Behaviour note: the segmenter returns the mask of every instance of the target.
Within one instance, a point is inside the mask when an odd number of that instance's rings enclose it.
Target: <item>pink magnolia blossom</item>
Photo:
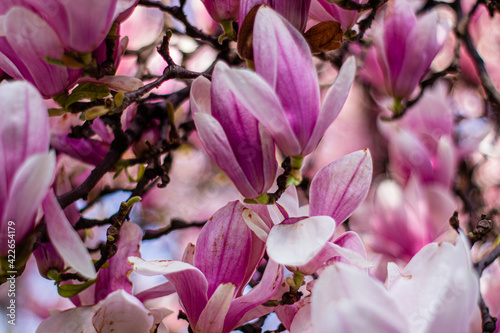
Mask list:
[[[8,233],[9,221],[13,221],[9,227],[14,228],[17,245],[32,232],[35,226],[35,217],[52,182],[55,166],[55,155],[49,152],[48,114],[42,98],[36,89],[27,82],[5,82],[0,85],[0,225],[0,254],[6,256],[9,242]]]
[[[381,283],[364,272],[340,263],[335,264],[327,268],[316,282],[312,290],[311,313],[311,321],[315,332],[326,332],[333,327],[337,327],[343,332],[358,332],[367,331],[379,333],[394,332],[426,333],[437,332],[468,332],[477,302],[478,294],[478,278],[473,269],[465,237],[459,237],[455,245],[449,243],[429,244],[416,254],[401,272],[393,262],[388,265],[389,274],[386,289]]]
[[[298,207],[298,201],[294,188],[288,189],[289,194],[278,201],[279,213],[275,213],[270,209],[270,216],[263,212],[262,218],[250,210],[244,212],[245,221],[258,237],[266,242],[268,256],[275,261],[286,266],[293,271],[297,270],[305,274],[312,274],[326,262],[334,258],[361,266],[367,267],[366,254],[363,245],[358,235],[353,232],[346,232],[333,241],[334,229],[351,215],[354,210],[361,204],[368,192],[371,179],[372,169],[371,158],[368,151],[358,151],[343,157],[320,170],[312,181],[310,191],[311,195],[310,212],[308,213]]]
[[[415,106],[399,120],[390,122],[379,120],[377,125],[381,133],[388,141],[390,161],[390,168],[392,176],[404,185],[412,175],[424,184],[440,184],[446,189],[450,187],[456,169],[455,154],[455,148],[453,144],[453,115],[447,95],[447,89],[444,84],[438,84],[431,90],[427,90]]]
[[[191,104],[194,114],[194,119],[200,139],[205,149],[214,162],[228,175],[242,195],[251,199],[269,190],[275,179],[277,166],[274,143],[267,131],[262,127],[241,101],[238,95],[234,94],[230,89],[231,81],[238,71],[230,69],[224,64],[219,61],[214,71],[211,84],[205,77],[200,77],[192,84]]]
[[[255,19],[253,35],[253,50],[256,73],[245,70],[234,71],[229,88],[236,97],[259,121],[271,134],[279,148],[288,156],[305,156],[313,151],[328,127],[339,113],[346,99],[354,79],[355,65],[354,58],[349,58],[342,67],[335,82],[329,90],[321,109],[320,105],[318,81],[308,44],[299,32],[287,21],[267,6],[259,9]]]
[[[190,254],[186,256],[188,263],[184,262],[167,260],[145,261],[136,257],[128,258],[137,272],[144,275],[163,275],[170,281],[160,287],[165,293],[170,293],[172,289],[167,286],[172,284],[180,299],[181,304],[189,319],[189,323],[194,332],[203,333],[225,333],[246,322],[264,314],[272,312],[274,307],[260,307],[260,305],[270,299],[276,292],[280,286],[283,272],[281,266],[271,260],[268,263],[260,283],[249,292],[243,296],[243,290],[253,275],[264,253],[264,243],[258,238],[254,236],[245,224],[242,217],[244,206],[238,202],[231,202],[214,214],[204,227],[200,235],[195,249],[189,250]],[[156,297],[162,294],[157,292]]]
[[[388,94],[398,98],[404,98],[410,96],[428,70],[433,59],[443,46],[449,31],[449,26],[438,22],[437,12],[433,11],[417,18],[415,14],[406,0],[396,0],[389,4],[383,24],[375,29],[373,36],[378,56],[378,61],[383,74],[386,89]]]

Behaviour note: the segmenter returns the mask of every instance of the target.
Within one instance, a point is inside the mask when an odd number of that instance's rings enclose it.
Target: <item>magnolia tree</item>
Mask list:
[[[499,332],[495,317],[500,315],[500,142],[499,4],[492,0],[456,0],[449,2],[430,0],[182,0],[178,3],[158,0],[12,0],[0,2],[0,296],[2,332],[72,333],[77,332],[195,332],[199,333],[258,332],[411,332]]]

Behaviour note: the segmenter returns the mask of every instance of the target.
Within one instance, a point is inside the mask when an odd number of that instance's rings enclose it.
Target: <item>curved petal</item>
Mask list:
[[[14,177],[15,173],[26,159],[33,154],[47,152],[49,147],[49,121],[46,107],[42,97],[35,87],[28,83],[23,81],[15,81],[11,82],[3,82],[0,86],[0,143],[3,147],[3,153],[5,160],[9,162],[5,164],[5,174],[7,182],[10,184]]]
[[[428,244],[417,253],[399,274],[393,267],[389,286],[389,291],[406,316],[411,318],[410,325],[411,331],[420,332],[436,332],[446,330],[454,332],[467,332],[474,315],[474,309],[477,305],[478,293],[478,277],[472,269],[470,255],[468,248],[466,237],[461,234],[457,239],[456,246],[445,242]]]
[[[301,148],[300,155],[304,155],[303,150],[311,136],[318,117],[320,107],[319,102],[319,86],[315,67],[312,60],[311,52],[307,43],[298,30],[269,7],[261,7],[256,14],[253,32],[253,53],[256,72],[266,80],[274,89],[280,101],[289,123]]]
[[[192,109],[194,114],[201,112],[207,114],[211,114],[211,83],[208,79],[203,76],[200,76],[194,80],[191,86],[190,103]]]
[[[301,152],[301,148],[295,134],[283,109],[271,86],[261,77],[255,73],[248,70],[242,70],[232,69],[224,72],[228,88],[245,107],[268,131],[276,142],[279,148],[288,156],[298,156]]]
[[[312,216],[323,215],[331,216],[339,224],[346,220],[362,202],[365,198],[368,192],[371,183],[372,171],[372,163],[371,156],[368,150],[362,150],[346,155],[324,167],[318,171],[311,183],[310,192],[310,213]]]
[[[369,276],[364,272],[348,265],[339,263],[326,268],[314,285],[312,292],[311,308],[312,320],[316,332],[329,332],[333,326],[341,332],[350,333],[360,332],[391,333],[409,332],[407,320],[401,313],[382,283]]]
[[[144,302],[148,300],[157,298],[170,295],[176,292],[175,288],[171,282],[167,280],[167,282],[161,284],[143,291],[138,293],[134,295],[136,298],[142,302]]]
[[[14,221],[16,229],[16,238],[18,242],[25,238],[33,229],[35,225],[35,217],[50,186],[53,180],[56,160],[55,162],[55,153],[47,153],[43,154],[37,154],[29,157],[16,173],[12,182],[11,188],[5,202],[5,208],[1,222]],[[7,242],[2,238],[7,236],[7,223],[1,223],[1,231],[2,239],[0,253],[7,253]]]
[[[60,59],[64,53],[63,47],[58,37],[52,28],[39,16],[26,8],[20,7],[13,7],[8,11],[5,23],[6,37],[12,48],[29,70],[36,86],[45,97],[49,97],[57,94],[65,90],[68,85],[68,72],[66,67],[49,64],[45,59],[46,56],[54,59]]]
[[[208,114],[202,113],[196,113],[193,117],[200,138],[207,153],[210,157],[228,176],[242,195],[247,198],[255,198],[260,194],[253,188],[239,164],[234,154],[222,127],[215,118]]]
[[[244,222],[242,214],[244,207],[240,202],[234,201],[217,211],[212,218],[207,221],[200,234],[197,241],[194,259],[194,264],[205,276],[208,282],[208,290],[207,295],[209,299],[221,283],[231,283],[235,285],[239,288],[244,278],[248,263],[251,251],[251,234],[250,230]]]
[[[152,313],[135,297],[122,290],[117,290],[109,295],[95,306],[93,310],[94,314],[92,318],[92,322],[97,332],[101,333],[124,332],[149,332],[153,325],[154,319]]]
[[[96,277],[96,272],[90,255],[78,234],[67,219],[58,203],[53,191],[49,191],[42,204],[45,215],[45,221],[49,237],[52,243],[67,264],[87,278],[92,279]]]
[[[217,288],[209,300],[205,308],[200,316],[195,329],[195,332],[200,333],[218,333],[225,332],[223,330],[224,321],[232,300],[237,285],[230,283],[222,283]]]
[[[267,240],[267,251],[270,258],[279,263],[288,266],[298,266],[306,264],[309,261],[322,249],[334,233],[335,227],[335,221],[330,216],[316,216],[303,219],[293,224],[281,224],[277,225],[272,228]]]
[[[256,286],[248,293],[236,299],[232,302],[226,317],[226,320],[224,324],[224,332],[228,332],[238,326],[242,317],[252,309],[260,305],[270,299],[276,292],[279,288],[283,277],[283,267],[272,260],[269,260],[260,283]],[[269,307],[269,312],[273,311],[273,307]],[[252,320],[254,318],[245,318],[248,320]]]
[[[303,155],[307,155],[315,149],[327,129],[336,118],[344,105],[355,77],[356,65],[354,56],[350,56],[342,66],[335,81],[331,87],[330,87],[324,100],[311,136],[303,151]]]
[[[146,261],[138,257],[129,257],[129,261],[132,265],[134,270],[140,274],[148,276],[163,275],[174,285],[180,299],[182,305],[187,315],[192,326],[196,326],[199,317],[206,305],[208,300],[207,295],[208,284],[206,279],[202,272],[194,266],[178,261],[162,260]]]
[[[76,332],[85,333],[96,333],[96,331],[92,324],[93,307],[89,306],[82,307],[76,307],[56,314],[44,320],[39,326],[36,331],[36,333],[49,333],[53,332],[64,333],[72,333]]]

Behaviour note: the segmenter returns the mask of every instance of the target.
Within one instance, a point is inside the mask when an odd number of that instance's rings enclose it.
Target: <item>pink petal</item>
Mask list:
[[[63,333],[72,333],[76,332],[83,333],[97,333],[92,323],[93,307],[89,306],[84,307],[79,307],[60,312],[44,320],[37,329],[35,333],[50,333],[54,332]]]
[[[236,285],[229,283],[222,283],[217,288],[209,300],[205,308],[201,314],[197,323],[195,330],[198,333],[218,333],[229,332],[227,331],[223,331],[224,320],[231,303],[236,287]]]
[[[242,215],[244,207],[240,202],[234,201],[217,211],[209,221],[204,226],[198,238],[195,251],[194,264],[205,276],[208,282],[208,290],[207,294],[210,298],[221,283],[231,283],[235,285],[239,288],[244,279],[251,251],[251,233],[244,221]]]
[[[458,237],[455,245],[446,242],[429,244],[419,251],[398,275],[394,267],[388,287],[390,292],[405,315],[413,320],[410,320],[411,330],[417,332],[436,332],[440,331],[461,332],[467,332],[474,314],[474,310],[477,306],[478,290],[478,277],[472,269],[468,243],[464,235]]]
[[[283,270],[282,266],[271,260],[269,260],[260,283],[249,292],[242,296],[237,298],[232,302],[226,317],[226,320],[224,326],[224,332],[229,331],[240,325],[243,316],[250,311],[270,299],[276,292],[279,288],[283,277]],[[248,321],[254,319],[247,316],[244,321]],[[269,312],[273,311],[273,307],[269,307]]]
[[[266,80],[275,90],[291,127],[301,147],[300,155],[304,155],[303,150],[311,136],[318,117],[319,109],[319,89],[317,76],[308,44],[299,32],[288,22],[268,7],[261,7],[258,12],[255,19],[253,34],[253,50],[256,72]],[[285,154],[290,155],[295,152],[284,151]],[[266,111],[271,113],[271,109]],[[278,141],[278,146],[282,147]]]
[[[267,244],[267,251],[270,258],[279,263],[288,266],[298,266],[306,264],[309,261],[320,251],[331,237],[335,229],[335,222],[330,216],[316,216],[303,219],[293,224],[280,224],[273,227],[268,237]]]
[[[335,81],[328,91],[320,111],[311,136],[304,149],[303,155],[307,155],[315,149],[327,129],[336,118],[344,105],[355,77],[356,65],[354,56],[350,56],[342,66]]]
[[[344,264],[339,263],[326,268],[313,287],[311,304],[312,322],[316,332],[329,332],[333,326],[339,331],[347,333],[354,332],[394,333],[409,332],[407,322],[383,285],[377,280],[368,276],[365,272]]]
[[[96,274],[92,259],[90,255],[77,232],[73,228],[64,214],[52,190],[46,196],[42,204],[45,215],[45,221],[49,237],[52,243],[66,263],[82,275],[90,279],[95,278]]]
[[[241,194],[247,198],[255,198],[260,194],[253,188],[235,157],[226,135],[223,129],[216,119],[210,115],[200,112],[195,114],[193,116],[199,136],[209,156],[217,165],[223,169]]]
[[[347,219],[364,200],[368,192],[371,183],[372,171],[372,163],[371,156],[368,150],[364,150],[349,154],[333,162],[319,170],[311,183],[310,192],[310,213],[312,216],[321,215],[327,215],[332,217],[338,225]]]
[[[49,147],[49,129],[47,109],[43,100],[39,92],[30,83],[19,81],[3,82],[0,86],[0,137],[3,148],[3,153],[5,160],[10,162],[5,164],[5,175],[8,185],[12,182],[15,173],[26,159],[33,154],[47,152]],[[7,189],[11,186],[7,185]]]
[[[117,290],[96,305],[93,310],[94,314],[92,318],[92,322],[97,332],[101,333],[124,332],[148,332],[152,329],[154,318],[151,312],[135,297],[122,290]]]
[[[129,257],[129,262],[133,265],[133,269],[142,275],[150,276],[163,275],[174,285],[180,299],[182,305],[187,315],[192,326],[196,326],[199,317],[206,305],[208,300],[207,295],[208,284],[206,279],[202,272],[194,266],[178,261],[163,260],[147,261],[137,257]]]
[[[166,282],[161,284],[143,291],[139,293],[134,295],[136,298],[142,302],[144,302],[148,300],[157,298],[170,295],[176,292],[175,288],[171,282],[169,281]]]
[[[47,63],[44,57],[49,57],[55,59],[61,59],[64,52],[63,47],[58,37],[52,28],[39,16],[26,8],[18,7],[13,7],[8,11],[5,23],[6,37],[13,50],[26,66],[30,73],[37,87],[44,96],[49,97],[57,94],[65,90],[68,85],[68,72],[66,68],[62,66],[58,66]]]
[[[2,238],[7,237],[8,221],[14,221],[16,232],[15,234],[17,242],[21,241],[31,232],[35,226],[35,217],[50,186],[53,180],[55,165],[55,155],[50,153],[31,155],[20,167],[13,178],[10,190],[8,194],[8,198],[5,198],[3,215],[1,221],[1,228],[0,232],[2,239],[0,253],[7,253],[7,241]]]
[[[299,155],[301,151],[301,147],[298,142],[287,117],[287,115],[283,109],[271,86],[260,76],[248,70],[237,70],[233,69],[225,72],[225,77],[228,87],[236,97],[268,131],[276,142],[279,148],[288,156],[295,156]]]

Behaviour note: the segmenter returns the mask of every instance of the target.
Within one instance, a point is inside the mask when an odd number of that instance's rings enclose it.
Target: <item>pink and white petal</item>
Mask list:
[[[231,283],[239,287],[243,281],[247,267],[252,247],[251,240],[251,232],[244,221],[242,215],[244,207],[239,201],[234,201],[229,203],[218,211],[207,221],[200,234],[197,241],[194,259],[194,264],[205,276],[208,282],[208,290],[207,295],[209,299],[221,283]]]
[[[45,97],[49,97],[57,94],[65,90],[68,84],[68,72],[66,68],[62,66],[53,65],[46,62],[45,57],[49,57],[55,59],[60,59],[64,53],[63,47],[58,37],[52,28],[39,16],[33,12],[23,7],[12,7],[8,12],[5,22],[6,36],[8,41],[12,48],[20,57],[30,72],[36,86]]]
[[[194,258],[196,246],[193,243],[189,243],[186,247],[186,248],[183,254],[182,261],[189,264],[194,266]]]
[[[32,231],[35,226],[35,217],[46,194],[54,178],[55,162],[55,153],[46,153],[33,155],[24,162],[17,171],[12,182],[11,186],[6,199],[2,218],[0,221],[14,221],[16,229],[16,239],[18,243],[22,240]],[[7,223],[1,223],[1,227],[0,234],[6,237],[7,233]],[[1,241],[0,253],[7,253],[7,241]]]
[[[312,321],[316,332],[329,332],[333,326],[340,331],[348,333],[353,332],[397,333],[408,332],[408,323],[387,291],[381,283],[364,272],[353,267],[341,263],[337,263],[326,268],[314,285],[312,292],[311,309]]]
[[[154,318],[151,312],[136,298],[123,290],[118,290],[108,295],[104,300],[95,305],[93,309],[94,314],[92,318],[92,322],[97,332],[101,333],[124,332],[148,332],[153,328]]]
[[[200,76],[194,80],[191,86],[190,103],[193,113],[195,114],[199,112],[209,114],[211,114],[211,83],[206,77]]]
[[[263,220],[257,213],[249,209],[244,209],[242,213],[242,217],[246,224],[256,236],[263,241],[266,242],[271,229]]]
[[[288,214],[287,218],[290,217],[294,217],[305,216],[309,214],[303,215],[299,215],[299,201],[297,191],[295,186],[289,186],[282,195],[277,202],[286,212]]]
[[[319,94],[317,74],[312,59],[310,48],[301,33],[282,17],[269,7],[261,7],[256,14],[253,32],[253,55],[256,72],[266,80],[275,91],[287,116],[288,121],[302,149],[299,155],[305,155],[303,150],[312,134],[318,115],[320,107],[319,102]]]
[[[272,87],[261,77],[255,73],[248,70],[243,70],[231,69],[223,73],[228,87],[239,101],[269,132],[281,150],[288,156],[296,156],[300,154],[301,149],[294,133],[278,99],[274,92]]]
[[[49,147],[49,125],[47,109],[41,95],[34,86],[24,81],[15,81],[11,82],[3,82],[0,86],[0,137],[3,147],[3,153],[5,160],[10,162],[5,165],[5,169],[7,184],[11,183],[15,173],[26,159],[33,154],[47,152]]]
[[[319,215],[327,215],[332,217],[336,221],[337,225],[345,221],[355,210],[360,205],[367,195],[371,183],[372,173],[372,160],[369,152],[366,148],[365,150],[352,153],[342,157],[319,170],[312,181],[310,189],[310,214],[314,216]]]
[[[133,265],[133,269],[140,274],[148,276],[163,275],[174,285],[180,299],[182,305],[188,317],[191,324],[195,327],[199,317],[208,301],[207,295],[208,283],[202,272],[194,266],[178,261],[162,260],[146,261],[138,257],[129,257],[129,262]]]
[[[46,319],[40,324],[35,333],[51,333],[55,332],[62,333],[72,333],[76,332],[83,333],[97,333],[92,323],[93,310],[93,306],[86,306],[82,307],[78,307],[57,313]]]
[[[269,132],[265,129],[263,125],[259,123],[258,126],[261,145],[262,149],[263,167],[264,180],[263,189],[266,189],[262,192],[268,191],[272,187],[274,183],[276,178],[277,168],[276,153],[275,144]]]
[[[170,295],[176,292],[176,290],[173,284],[169,281],[168,281],[161,284],[143,291],[134,295],[136,298],[142,302],[144,302],[148,300],[157,298]]]
[[[199,136],[207,153],[214,162],[225,171],[228,176],[242,195],[247,198],[255,198],[260,194],[253,188],[238,162],[228,141],[228,139],[223,129],[217,120],[209,114],[198,112],[193,117]]]
[[[132,284],[129,277],[133,269],[128,261],[128,257],[133,256],[140,256],[139,249],[142,239],[142,231],[139,226],[131,222],[125,221],[120,230],[120,237],[117,243],[117,252],[109,261],[109,268],[100,270],[96,284],[96,302],[100,301],[113,292],[117,290],[123,290],[129,293],[132,293]]]
[[[351,231],[347,231],[340,236],[336,239],[335,239],[334,243],[344,249],[347,249],[358,253],[368,264],[366,251],[363,243],[359,235],[355,232]],[[341,262],[348,263],[363,262],[360,258],[356,256],[353,258],[352,254],[349,258],[352,258],[353,262],[344,257],[340,257],[339,260]],[[361,268],[366,264],[362,263]]]
[[[344,105],[355,77],[356,68],[356,64],[354,56],[350,56],[342,66],[333,85],[329,89],[321,107],[314,129],[311,136],[304,149],[303,155],[307,155],[315,149],[327,129],[336,118]]]
[[[283,267],[272,260],[269,260],[260,283],[245,295],[237,298],[232,302],[227,314],[225,323],[224,324],[224,332],[228,332],[241,324],[241,320],[248,312],[272,298],[279,288],[283,277]],[[244,320],[248,321],[254,319],[247,316]],[[269,313],[275,310],[271,307],[269,307]]]
[[[236,287],[236,285],[231,283],[222,283],[217,288],[209,300],[205,308],[201,314],[195,328],[195,333],[219,333],[223,332],[224,320],[231,304]]]
[[[410,327],[412,332],[435,332],[445,330],[456,332],[467,332],[477,306],[478,292],[478,277],[472,269],[472,264],[465,235],[460,235],[457,239],[455,246],[447,242],[429,244],[419,251],[399,274],[392,268],[391,281],[389,285],[389,291],[406,316],[411,316]]]
[[[298,310],[294,317],[290,327],[290,333],[317,333],[314,329],[313,324],[311,318],[311,303],[309,302]]]
[[[42,205],[45,215],[45,222],[50,240],[61,256],[69,266],[87,278],[92,279],[96,277],[96,272],[90,255],[80,237],[67,219],[58,203],[53,191],[49,191],[43,201]]]
[[[298,266],[306,264],[318,254],[332,236],[335,230],[335,221],[330,216],[313,216],[299,221],[292,224],[280,224],[273,227],[269,234],[267,242],[267,251],[270,258],[279,263],[288,266]]]

